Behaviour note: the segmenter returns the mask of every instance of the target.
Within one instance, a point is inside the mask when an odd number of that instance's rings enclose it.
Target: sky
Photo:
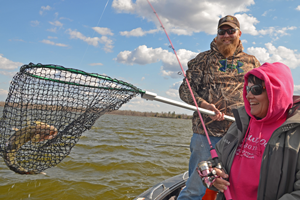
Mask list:
[[[20,0],[8,1],[0,0],[0,101],[5,101],[7,96],[11,79],[19,70],[22,65],[31,63],[53,64],[82,70],[91,73],[96,73],[106,75],[130,83],[143,90],[155,93],[159,96],[181,102],[177,91],[184,77],[173,50],[165,33],[161,27],[159,21],[146,0],[88,0],[84,1],[72,0],[32,0],[28,1]],[[233,0],[229,1],[219,0],[149,0],[163,24],[177,53],[180,62],[184,69],[187,70],[187,62],[200,53],[210,49],[210,44],[216,35],[218,19],[229,14],[237,17],[241,25],[242,34],[241,38],[245,53],[255,55],[261,64],[268,62],[281,62],[290,67],[294,81],[294,94],[300,95],[300,22],[300,2],[296,0]],[[121,110],[126,110],[154,112],[170,112],[192,114],[192,111],[158,102],[142,99],[139,95],[122,106]]]

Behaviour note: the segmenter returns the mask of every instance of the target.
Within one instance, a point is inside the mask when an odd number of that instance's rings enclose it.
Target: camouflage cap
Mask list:
[[[224,17],[219,20],[218,27],[219,28],[224,25],[228,25],[232,27],[233,28],[240,28],[240,24],[236,17],[229,15],[228,15]]]

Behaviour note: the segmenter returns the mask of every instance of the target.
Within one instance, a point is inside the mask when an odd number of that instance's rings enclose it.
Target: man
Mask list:
[[[232,116],[231,109],[243,105],[243,97],[242,97],[244,81],[244,74],[252,69],[260,66],[259,62],[254,56],[244,53],[240,37],[242,33],[240,30],[240,24],[236,17],[228,15],[219,20],[218,27],[218,34],[211,43],[211,49],[199,54],[193,59],[188,62],[188,69],[186,72],[186,77],[189,82],[198,106],[202,108],[214,111],[217,115],[213,116],[202,115],[203,119],[213,147],[222,137],[227,131],[232,122],[224,120],[224,114]],[[206,188],[204,187],[196,169],[198,163],[210,157],[210,148],[204,130],[197,112],[194,112],[193,119],[193,133],[190,146],[191,154],[189,164],[189,178],[185,187],[179,195],[178,200],[194,199],[201,200],[205,193]],[[195,105],[185,79],[179,89],[180,98],[187,103]]]

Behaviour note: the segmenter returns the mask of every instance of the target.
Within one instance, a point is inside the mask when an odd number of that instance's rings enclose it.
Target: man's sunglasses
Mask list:
[[[235,33],[238,29],[231,28],[233,29],[218,29],[218,34],[221,35],[225,35],[226,31],[228,35],[229,34],[230,35]]]
[[[263,87],[262,85],[254,85],[250,87],[248,86],[246,86],[246,90],[248,94],[251,90],[251,93],[254,95],[258,95],[262,94],[263,90],[267,89],[265,88],[267,87]]]

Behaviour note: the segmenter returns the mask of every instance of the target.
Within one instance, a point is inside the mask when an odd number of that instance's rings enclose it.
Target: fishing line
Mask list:
[[[206,127],[203,120],[202,115],[201,115],[199,110],[198,105],[195,98],[192,90],[183,68],[179,59],[176,51],[163,24],[161,21],[154,8],[149,1],[150,0],[147,0],[147,1],[151,7],[156,16],[160,23],[170,43],[171,47],[173,50],[179,64],[182,71],[183,75],[184,76],[189,89],[195,105],[197,109],[197,112],[199,116],[205,133],[209,144],[211,149],[214,147],[212,145],[210,139],[207,132]],[[214,154],[212,157],[213,158],[217,156],[217,154],[211,153]]]
[[[109,0],[106,2],[106,4],[99,19],[97,24],[96,26],[97,28],[99,24],[105,11],[108,4]],[[87,47],[81,60],[80,65],[82,62],[82,61],[84,58],[89,47],[89,45],[87,45]],[[94,30],[92,37],[93,38],[96,31]]]

